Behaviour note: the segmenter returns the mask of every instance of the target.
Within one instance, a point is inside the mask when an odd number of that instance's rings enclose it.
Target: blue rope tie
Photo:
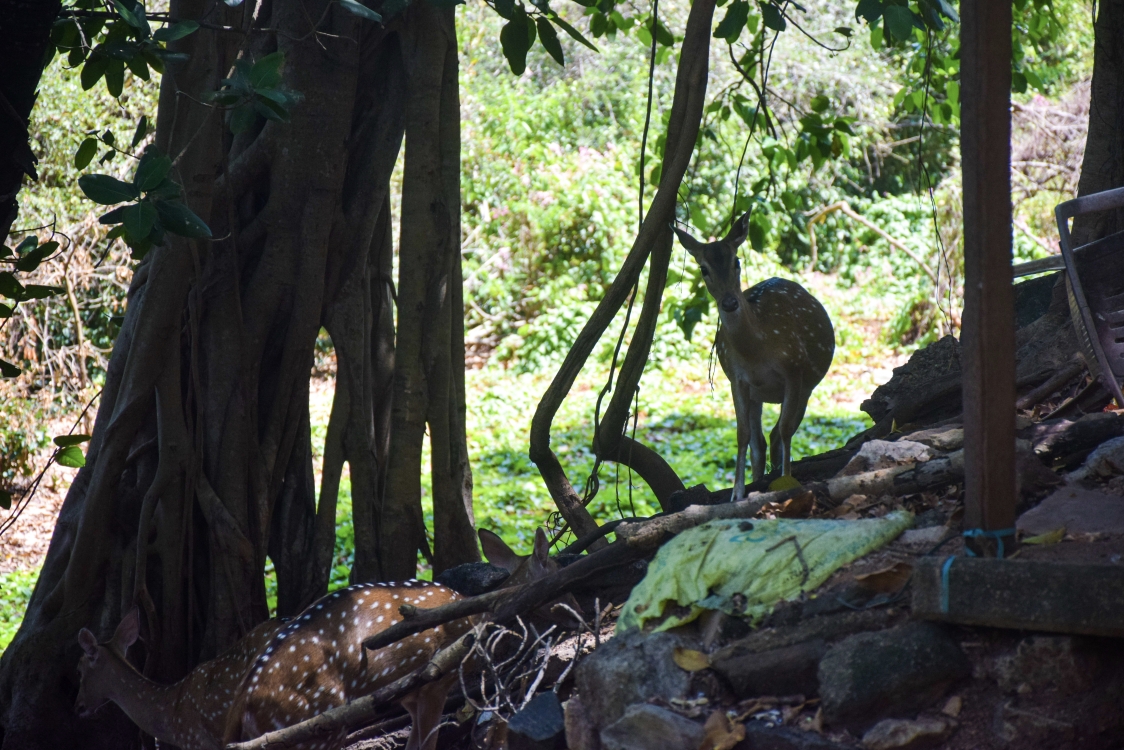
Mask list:
[[[949,614],[949,575],[950,569],[956,557],[954,555],[948,557],[941,567],[941,610],[942,614]]]
[[[965,530],[962,535],[966,538],[992,538],[996,540],[998,557],[1004,558],[1004,547],[1003,538],[1016,536],[1016,528],[1010,528],[992,531],[979,528]],[[949,587],[950,570],[956,557],[950,555],[941,566],[941,614],[949,614]],[[975,557],[977,555],[966,545],[965,550],[969,556]]]
[[[986,530],[979,528],[965,530],[962,535],[966,538],[994,538],[997,542],[997,558],[1004,558],[1004,548],[1003,537],[1013,537],[1016,533],[1016,529],[1012,527],[1010,528],[995,530]],[[969,547],[964,547],[969,556],[976,556]]]

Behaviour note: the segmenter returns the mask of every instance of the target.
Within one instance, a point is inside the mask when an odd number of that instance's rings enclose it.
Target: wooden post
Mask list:
[[[1015,383],[1010,182],[1010,101],[1012,12],[1010,0],[964,0],[961,4],[961,79],[962,101],[961,140],[962,158],[965,277],[965,303],[962,334],[963,393],[965,438],[965,529],[1001,530],[1013,527],[1015,519],[1014,419]],[[979,537],[971,541],[978,552],[995,555],[996,543]],[[1003,539],[1006,552],[1014,548],[1012,536]]]

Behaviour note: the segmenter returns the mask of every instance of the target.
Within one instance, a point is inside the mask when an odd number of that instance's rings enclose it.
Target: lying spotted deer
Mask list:
[[[707,289],[718,304],[721,325],[715,340],[719,361],[731,385],[737,421],[738,443],[733,501],[744,497],[746,448],[750,447],[753,481],[762,479],[765,472],[765,442],[761,420],[763,403],[781,403],[781,413],[769,439],[770,463],[786,477],[791,471],[791,441],[804,416],[809,396],[830,368],[834,351],[834,333],[830,318],[819,301],[798,283],[773,277],[742,291],[737,250],[748,236],[749,212],[736,221],[725,239],[705,244],[675,226],[680,242],[699,264]]]
[[[145,733],[186,750],[221,750],[225,743],[242,741],[303,721],[388,685],[426,663],[436,651],[452,642],[473,625],[468,618],[425,631],[373,652],[361,647],[364,640],[401,620],[398,608],[402,603],[429,608],[455,601],[460,595],[441,585],[422,581],[360,584],[326,595],[288,623],[275,619],[262,624],[220,657],[200,665],[179,683],[163,686],[141,675],[126,659],[127,650],[139,637],[139,612],[135,609],[125,616],[110,641],[100,645],[92,632],[83,628],[78,637],[84,653],[79,665],[81,684],[76,705],[79,715],[88,716],[109,701],[116,702]],[[401,701],[412,720],[408,750],[435,750],[437,738],[436,728],[455,677],[456,673],[422,687]],[[487,559],[511,572],[505,587],[533,581],[558,568],[550,558],[546,535],[539,529],[531,556],[516,555],[495,533],[479,531]],[[314,748],[335,747],[343,740],[342,734],[315,742]]]

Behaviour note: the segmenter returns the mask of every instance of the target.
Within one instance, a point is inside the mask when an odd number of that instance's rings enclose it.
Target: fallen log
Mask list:
[[[1107,440],[1124,435],[1124,412],[1104,412],[1086,415],[1075,421],[1060,419],[1044,421],[1034,425],[1020,432],[1019,437],[1029,440],[1033,445],[1035,453],[1048,464],[1089,451]]]

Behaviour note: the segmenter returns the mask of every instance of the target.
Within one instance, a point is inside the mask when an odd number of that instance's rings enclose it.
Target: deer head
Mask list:
[[[550,546],[544,530],[540,527],[536,531],[532,553],[528,555],[518,555],[496,534],[485,529],[477,530],[484,554],[490,563],[508,571],[511,575],[502,583],[503,587],[512,587],[536,581],[559,569],[558,563],[548,555]],[[566,594],[536,610],[535,614],[553,622],[572,624],[572,618],[556,615],[550,610],[555,604],[564,603],[578,612],[582,611],[575,598],[570,594]]]
[[[689,252],[699,265],[707,289],[725,313],[736,313],[742,301],[740,263],[737,250],[747,237],[750,215],[747,211],[742,217],[735,222],[726,237],[716,242],[706,243],[700,242],[684,230],[674,227],[675,232],[684,248]]]
[[[94,634],[84,627],[80,630],[78,640],[84,652],[78,664],[81,681],[74,709],[80,717],[89,717],[111,699],[122,684],[121,676],[122,670],[133,672],[137,671],[126,661],[127,650],[139,637],[139,609],[134,607],[120,622],[112,638],[106,644],[99,644]]]

